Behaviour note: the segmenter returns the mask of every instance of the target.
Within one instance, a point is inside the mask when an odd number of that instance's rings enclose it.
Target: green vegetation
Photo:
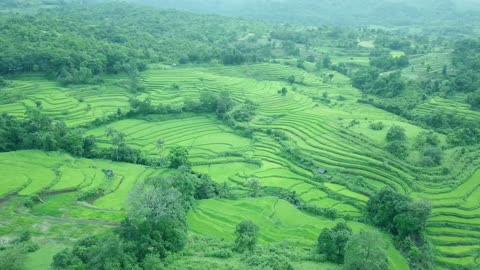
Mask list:
[[[255,249],[257,242],[259,227],[251,221],[247,220],[238,224],[235,231],[236,238],[235,243],[235,250],[239,252],[243,252],[247,250],[251,252]]]
[[[325,1],[311,2],[308,12],[301,3],[252,1],[250,8],[259,7],[255,15],[269,20],[289,10],[282,23],[204,15],[108,1],[8,1],[0,2],[0,39],[5,45],[0,54],[0,268],[13,269],[279,269],[380,269],[462,269],[478,269],[479,232],[480,126],[479,98],[480,46],[474,34],[477,29],[475,16],[456,9],[455,18],[447,11],[452,3],[396,3],[371,1],[347,7],[341,3],[335,8]],[[405,25],[397,14],[422,10],[432,24]],[[320,8],[346,11],[325,26],[308,26],[321,20],[315,10]],[[211,12],[226,13],[220,9],[235,6],[236,15],[250,16],[244,2],[232,1]],[[363,7],[353,27],[340,27],[329,24],[341,17],[346,25],[352,25],[350,10]],[[384,15],[394,11],[388,22],[369,27],[379,11]],[[161,1],[158,5],[183,7],[184,1]],[[442,23],[427,13],[440,6]],[[472,22],[468,28],[458,25],[463,20]],[[287,21],[308,23],[299,26]]]
[[[370,199],[367,205],[368,220],[374,225],[389,231],[397,238],[400,243],[399,245],[406,249],[410,262],[415,268],[424,269],[429,269],[433,267],[430,264],[427,244],[424,238],[424,232],[427,220],[431,212],[431,206],[428,201],[418,200],[413,201],[407,197],[387,188],[382,190]]]
[[[325,256],[326,260],[336,263],[343,263],[345,255],[345,248],[348,242],[352,235],[352,229],[343,223],[339,223],[332,229],[324,229],[321,233],[318,239],[318,244],[317,249],[319,254]]]
[[[128,216],[115,231],[114,234],[107,234],[103,236],[88,237],[81,240],[70,250],[66,249],[54,256],[52,265],[53,269],[76,269],[80,268],[101,269],[110,269],[114,268],[125,269],[137,269],[141,266],[160,264],[156,267],[162,264],[161,259],[184,248],[186,243],[187,233],[185,213],[193,199],[192,195],[194,186],[185,184],[184,180],[189,180],[189,175],[180,175],[173,178],[150,178],[138,184],[133,188],[129,199]]]
[[[388,269],[388,262],[385,249],[385,245],[379,236],[373,233],[363,232],[363,231],[358,234],[353,236],[351,240],[348,243],[345,249],[345,269],[349,270],[358,269],[356,270],[368,269],[377,270]]]
[[[3,242],[0,248],[0,262],[3,269],[11,270],[22,269],[25,267],[25,260],[27,253],[31,253],[37,251],[39,248],[38,244],[32,241],[32,237],[30,231],[24,231],[19,238],[11,241]]]

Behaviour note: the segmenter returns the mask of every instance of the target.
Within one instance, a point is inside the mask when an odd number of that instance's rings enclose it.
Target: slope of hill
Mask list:
[[[380,245],[378,264],[386,263],[390,269],[475,269],[479,267],[480,215],[479,195],[480,137],[476,94],[479,78],[476,72],[480,51],[477,40],[434,40],[387,31],[350,28],[293,26],[201,15],[133,6],[87,4],[62,7],[50,12],[40,11],[35,15],[2,15],[1,40],[10,45],[0,52],[0,174],[0,262],[20,259],[25,269],[48,269],[54,260],[56,269],[110,269],[103,254],[110,258],[132,258],[126,250],[147,250],[149,256],[135,254],[137,261],[121,261],[120,270],[132,262],[142,269],[244,269],[343,269],[351,259],[336,260],[321,251],[320,233],[330,234],[336,226],[347,226],[355,237],[369,232]],[[161,179],[160,187],[171,191],[170,180],[187,191],[174,198],[179,201],[192,199],[181,223],[132,223],[132,199],[154,179]],[[247,255],[238,252],[238,224],[247,219],[259,227],[256,247]],[[382,192],[386,192],[387,226],[371,216]],[[183,249],[174,250],[166,245],[184,225],[189,234],[178,241]],[[165,228],[169,233],[144,235],[153,225]],[[137,244],[137,235],[126,230],[139,225],[142,244]],[[288,6],[287,2],[264,1],[262,5]],[[411,3],[418,10],[429,4]]]

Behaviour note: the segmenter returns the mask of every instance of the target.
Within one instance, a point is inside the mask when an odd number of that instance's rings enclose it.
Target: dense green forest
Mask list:
[[[128,1],[8,0],[0,2],[0,177],[0,268],[8,270],[53,269],[156,269],[387,270],[471,270],[480,268],[480,204],[480,39],[478,35],[480,12],[474,1],[236,1],[209,0],[198,6],[195,1]]]

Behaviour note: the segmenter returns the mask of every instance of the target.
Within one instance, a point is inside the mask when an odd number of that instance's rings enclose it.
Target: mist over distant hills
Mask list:
[[[447,25],[453,23],[470,25],[480,23],[480,0],[423,0],[419,1],[411,0],[386,0],[382,1],[374,0],[272,0],[163,0],[128,0],[134,2],[153,5],[165,8],[172,8],[202,13],[217,14],[229,16],[235,16],[281,22],[340,25],[370,25],[374,24],[394,26],[403,25]]]

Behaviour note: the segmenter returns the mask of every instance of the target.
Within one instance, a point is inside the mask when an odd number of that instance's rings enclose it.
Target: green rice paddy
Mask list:
[[[214,181],[242,189],[242,185],[252,177],[257,178],[262,186],[296,192],[301,200],[323,208],[335,208],[341,220],[347,216],[359,218],[372,191],[387,186],[407,194],[430,199],[434,208],[426,231],[436,253],[436,259],[444,269],[458,265],[478,264],[480,216],[480,169],[480,152],[474,149],[460,159],[457,149],[449,150],[447,175],[438,168],[426,168],[411,162],[397,159],[384,151],[384,135],[390,125],[400,125],[406,129],[409,144],[413,146],[413,139],[423,129],[385,111],[357,102],[361,95],[345,76],[336,73],[332,82],[324,83],[322,71],[312,72],[280,64],[267,63],[244,66],[231,66],[152,68],[140,75],[147,90],[136,98],[150,97],[154,104],[180,104],[187,98],[197,99],[203,91],[216,92],[229,91],[237,102],[249,99],[258,104],[257,115],[249,124],[258,130],[272,129],[285,132],[299,152],[317,167],[329,171],[316,179],[313,172],[284,153],[282,145],[262,131],[255,132],[251,138],[244,137],[225,125],[212,114],[177,114],[166,117],[148,117],[140,119],[125,119],[87,130],[85,134],[95,136],[103,149],[111,146],[105,132],[109,126],[124,133],[128,144],[154,157],[167,154],[170,148],[179,145],[187,147],[194,170],[208,174]],[[52,248],[42,249],[29,257],[28,269],[40,269],[46,265],[40,258],[50,256],[70,241],[59,240],[60,228],[66,228],[76,238],[83,234],[71,224],[81,223],[88,228],[89,224],[114,225],[125,216],[123,209],[129,191],[136,182],[164,172],[163,170],[102,160],[76,159],[64,154],[38,151],[18,151],[0,154],[0,170],[2,174],[0,197],[2,210],[0,228],[2,235],[15,234],[22,227],[41,226],[46,221],[46,236],[41,241],[54,241]],[[235,224],[244,219],[251,219],[261,226],[260,243],[287,241],[303,247],[313,246],[322,228],[333,227],[336,221],[309,215],[297,209],[285,201],[270,196],[251,199],[201,201],[196,209],[189,213],[188,219],[192,232],[232,240]],[[112,82],[117,78],[109,78],[102,86],[65,88],[35,75],[14,78],[14,85],[7,90],[12,102],[0,103],[0,112],[22,117],[27,109],[40,100],[43,112],[72,126],[88,124],[97,118],[129,108],[128,100],[133,96]],[[437,108],[456,111],[477,120],[478,115],[467,107],[437,98],[419,107],[418,113],[428,113]],[[29,214],[23,215],[14,212],[11,204],[20,198],[39,193],[46,194]],[[78,194],[100,186],[107,187],[104,195],[87,202],[78,202]],[[409,269],[404,258],[391,246],[388,251],[392,269]],[[367,126],[380,120],[388,127],[382,131],[373,131]],[[302,82],[295,90],[285,80],[292,75]],[[441,66],[447,56],[440,54],[435,57],[434,71]],[[350,222],[355,231],[373,229],[360,223]],[[332,101],[328,104],[318,100],[325,91]],[[365,190],[354,189],[354,180],[370,188]],[[104,170],[113,170],[116,175],[110,179],[105,176]],[[290,89],[285,97],[276,92],[283,87]],[[166,145],[159,149],[154,142],[161,138]],[[414,67],[423,66],[422,59],[416,59]],[[360,50],[352,61],[363,57]],[[175,82],[180,89],[171,88]],[[354,119],[360,123],[350,125]],[[340,60],[342,52],[336,51]]]

